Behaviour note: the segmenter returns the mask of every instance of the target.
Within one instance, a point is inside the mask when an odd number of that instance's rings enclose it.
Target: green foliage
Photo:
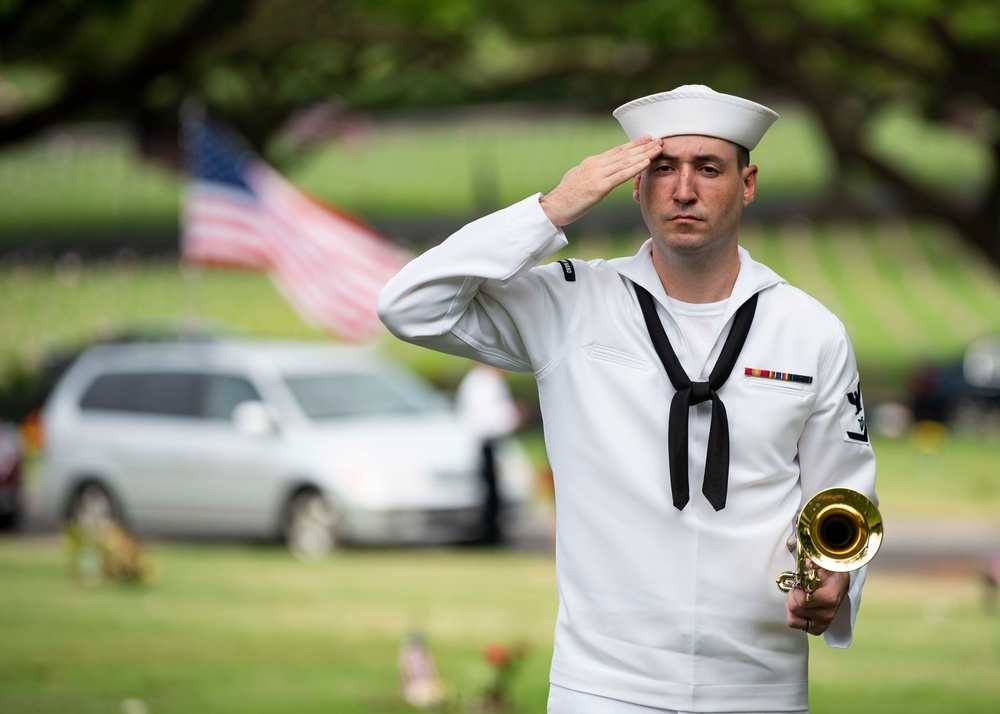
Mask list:
[[[185,98],[200,98],[212,113],[239,129],[254,148],[294,144],[287,130],[302,108],[315,103],[333,111],[321,133],[349,135],[360,121],[355,112],[521,103],[605,112],[623,101],[681,84],[699,83],[753,97],[799,102],[810,112],[828,144],[825,183],[811,185],[857,203],[875,188],[888,187],[903,212],[946,222],[994,263],[1000,266],[1000,173],[997,163],[1000,68],[993,57],[1000,32],[1000,6],[990,0],[890,2],[779,0],[694,0],[683,5],[643,0],[610,4],[589,0],[559,3],[446,1],[365,3],[354,0],[186,0],[182,2],[115,0],[97,3],[38,0],[0,10],[0,71],[43,76],[46,89],[20,92],[23,82],[0,84],[0,111],[11,120],[0,125],[0,144],[16,142],[61,120],[96,116],[130,121],[138,127],[146,149],[175,161],[177,112]],[[953,164],[950,148],[933,139],[916,141],[885,115],[909,111],[931,124],[961,134],[980,151],[965,174]],[[477,167],[470,180],[475,198],[485,185],[488,198],[497,198],[489,182],[498,178]]]
[[[30,8],[19,2],[0,14],[6,67],[40,63],[61,76],[109,75],[133,72],[138,92],[111,98],[127,116],[164,111],[164,85],[173,86],[173,107],[185,96],[203,96],[214,110],[234,121],[261,146],[299,104],[340,95],[359,108],[435,107],[486,101],[569,101],[601,106],[682,83],[702,80],[729,89],[765,86],[786,88],[779,71],[753,69],[732,3],[707,0],[677,4],[640,0],[612,4],[590,0],[550,3],[516,1],[485,3],[462,0],[363,3],[352,0],[262,0],[252,3],[231,0],[194,43],[188,24],[208,7],[205,0],[139,2],[119,0],[95,3],[36,0]],[[959,49],[976,51],[996,45],[996,5],[986,0],[869,3],[852,1],[815,3],[798,0],[756,0],[744,3],[741,11],[759,31],[762,52],[785,48],[797,62],[798,37],[809,37],[810,45],[800,59],[817,84],[833,86],[849,80],[864,98],[887,92],[910,100],[943,94],[953,59],[963,57],[933,32],[935,25],[947,29]],[[144,64],[142,49],[174,37],[182,50]]]
[[[19,423],[27,418],[40,407],[51,385],[46,385],[44,370],[40,364],[29,365],[26,361],[15,360],[6,365],[6,369],[0,370],[0,421]]]
[[[138,2],[134,0],[32,0],[11,12],[0,14],[0,21],[8,22],[4,58],[6,63],[42,64],[62,73],[84,70],[96,74],[116,71],[134,59],[144,47],[174,30],[201,0],[181,0],[174,2]]]

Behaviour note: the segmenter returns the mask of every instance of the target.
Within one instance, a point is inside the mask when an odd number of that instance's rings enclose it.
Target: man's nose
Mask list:
[[[688,204],[696,200],[697,196],[694,183],[694,174],[691,169],[684,167],[679,171],[675,187],[674,196],[675,200],[681,203]]]

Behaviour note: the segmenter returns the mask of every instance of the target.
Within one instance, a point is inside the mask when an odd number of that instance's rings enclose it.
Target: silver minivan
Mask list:
[[[115,519],[138,533],[203,537],[284,538],[293,551],[307,556],[323,554],[339,541],[381,543],[435,543],[474,540],[480,532],[485,488],[480,477],[480,447],[472,433],[458,420],[446,397],[414,374],[364,349],[312,343],[247,341],[227,339],[96,346],[82,354],[57,384],[43,410],[44,445],[40,489],[41,512],[85,525]],[[534,473],[518,444],[512,441],[501,447],[499,490],[508,524],[516,524],[534,489]]]

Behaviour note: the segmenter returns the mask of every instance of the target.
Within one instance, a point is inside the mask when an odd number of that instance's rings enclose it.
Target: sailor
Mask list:
[[[636,99],[614,111],[630,141],[578,164],[549,193],[537,194],[468,225],[406,266],[382,291],[377,309],[392,333],[412,343],[536,376],[555,490],[557,519],[556,572],[559,597],[548,712],[807,712],[807,634],[822,636],[830,647],[849,645],[866,573],[820,572],[820,587],[809,602],[800,588],[785,595],[775,587],[774,577],[793,563],[786,546],[796,514],[808,498],[826,487],[849,487],[874,498],[875,462],[868,438],[854,353],[842,323],[822,305],[754,259],[738,244],[741,213],[754,200],[758,170],[748,157],[778,115],[760,104],[695,85]],[[564,229],[627,181],[651,235],[634,256],[607,260],[542,262],[568,244]]]

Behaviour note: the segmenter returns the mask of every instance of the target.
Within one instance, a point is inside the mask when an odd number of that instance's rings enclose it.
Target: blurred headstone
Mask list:
[[[149,714],[150,710],[149,708],[143,700],[136,698],[129,698],[121,701],[121,714]]]
[[[875,431],[881,435],[890,438],[900,438],[909,433],[914,423],[912,411],[905,405],[894,402],[886,402],[875,406],[872,415],[872,420]]]

